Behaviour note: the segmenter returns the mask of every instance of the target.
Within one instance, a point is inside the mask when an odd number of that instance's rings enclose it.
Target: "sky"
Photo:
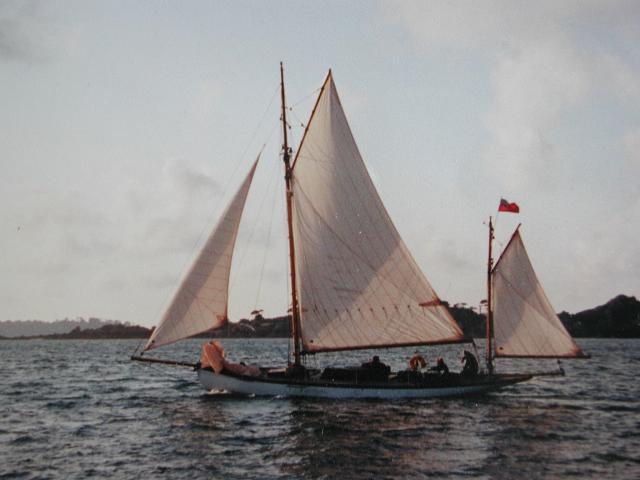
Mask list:
[[[289,294],[279,125],[279,62],[284,61],[292,145],[296,146],[327,71],[330,67],[361,154],[398,230],[441,299],[477,305],[486,295],[487,220],[503,197],[520,205],[521,214],[499,214],[495,248],[500,251],[518,224],[537,273],[555,310],[575,312],[601,304],[618,294],[640,296],[640,4],[636,1],[523,1],[321,2],[7,1],[0,5],[0,320],[100,317],[151,326],[158,322],[187,268],[260,150],[265,145],[238,237],[231,282],[230,318],[237,321],[259,307],[269,316],[285,313]]]

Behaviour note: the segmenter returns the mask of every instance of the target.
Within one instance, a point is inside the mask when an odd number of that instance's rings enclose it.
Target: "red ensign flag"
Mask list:
[[[507,199],[501,198],[498,210],[500,212],[504,212],[519,213],[519,206],[515,203],[511,203],[506,200]]]

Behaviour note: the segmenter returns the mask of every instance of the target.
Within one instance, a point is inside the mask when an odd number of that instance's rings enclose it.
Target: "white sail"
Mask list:
[[[412,257],[393,224],[370,178],[349,127],[330,72],[319,97],[293,166],[293,187],[295,258],[298,270],[297,283],[300,294],[301,334],[304,350],[310,352],[376,347],[455,342],[463,338],[462,331],[443,305]]]
[[[493,323],[495,340],[495,355],[505,357],[579,357],[584,355],[560,321],[545,294],[536,276],[518,230],[516,230],[492,272]]]
[[[159,324],[152,334],[144,350],[156,348],[197,334],[224,325],[227,321],[228,287],[232,256],[240,222],[245,203],[258,160],[257,158],[250,171],[210,235],[200,253],[186,276]]]

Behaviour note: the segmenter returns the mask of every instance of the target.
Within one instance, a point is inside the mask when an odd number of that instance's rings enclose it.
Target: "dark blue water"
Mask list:
[[[389,402],[237,398],[204,393],[190,370],[128,362],[136,341],[0,341],[0,478],[241,478],[245,479],[316,478],[380,479],[393,478],[594,478],[601,479],[640,478],[640,389],[636,372],[640,363],[640,340],[587,340],[578,342],[593,356],[592,360],[565,362],[566,378],[541,378],[498,393],[470,399],[416,400]],[[233,360],[258,360],[264,364],[281,364],[287,353],[287,343],[280,340],[228,340],[224,342]],[[197,341],[188,341],[158,353],[195,361],[199,350]],[[403,367],[409,351],[381,352],[384,361]],[[553,368],[556,364],[510,363],[502,371]],[[432,355],[443,354],[451,367],[458,365],[459,348],[443,347]],[[366,359],[368,354],[360,351],[349,358],[353,364]],[[335,361],[329,356],[318,358],[319,365]]]

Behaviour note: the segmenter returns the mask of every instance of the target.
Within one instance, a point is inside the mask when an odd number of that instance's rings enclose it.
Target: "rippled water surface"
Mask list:
[[[289,478],[551,478],[640,478],[640,388],[636,373],[640,362],[640,340],[583,340],[579,342],[593,359],[563,363],[568,376],[541,378],[494,394],[467,399],[412,400],[389,402],[238,398],[204,393],[191,370],[128,362],[137,341],[0,341],[0,478]],[[233,360],[258,361],[263,364],[282,364],[287,354],[286,340],[225,340],[224,344]],[[193,361],[198,357],[198,341],[188,341],[158,354]],[[338,363],[337,356],[318,357],[311,365],[358,363],[367,359],[371,352],[359,352]],[[501,371],[523,371],[555,368],[555,363],[512,363],[501,364]],[[403,368],[410,351],[379,352],[385,362]],[[443,354],[451,367],[458,367],[459,348],[445,347],[431,352],[431,357]]]

